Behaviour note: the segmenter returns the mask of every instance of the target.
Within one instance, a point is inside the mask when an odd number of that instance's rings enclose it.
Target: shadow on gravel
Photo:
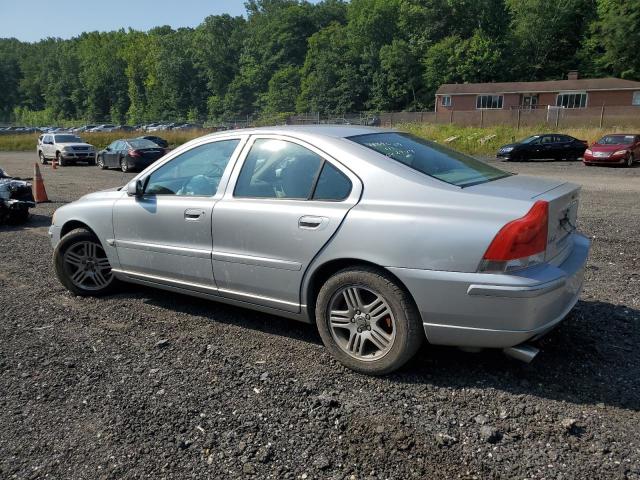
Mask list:
[[[32,229],[45,227],[49,227],[51,224],[51,216],[47,215],[34,214],[30,214],[29,219],[25,223],[17,225],[0,225],[0,231],[15,231]]]
[[[640,356],[636,347],[640,342],[640,311],[620,305],[594,301],[580,301],[567,319],[537,343],[541,351],[537,358],[528,365],[508,357],[496,350],[488,350],[478,353],[466,353],[451,347],[425,346],[411,362],[399,372],[380,380],[404,384],[429,384],[446,388],[489,388],[519,395],[529,395],[578,404],[591,405],[602,404],[632,410],[640,410]],[[140,286],[138,290],[150,305],[206,318],[214,322],[221,322],[315,344],[322,343],[314,326],[275,316],[192,297],[175,294]]]
[[[166,309],[203,317],[213,322],[229,324],[261,331],[265,333],[281,336],[316,344],[322,344],[315,326],[281,317],[213,301],[175,293],[166,292],[148,287],[136,285],[131,285],[127,288],[133,287],[139,290],[146,298],[145,303]]]
[[[439,387],[460,388],[491,388],[515,394],[530,395],[561,401],[587,405],[602,404],[636,411],[640,410],[640,357],[637,346],[640,342],[640,310],[598,301],[580,301],[567,319],[537,343],[541,351],[535,360],[528,365],[505,356],[499,351],[485,351],[475,354],[462,352],[456,349],[440,347],[428,347],[423,349],[407,368],[389,378],[393,381],[403,383],[430,383]]]

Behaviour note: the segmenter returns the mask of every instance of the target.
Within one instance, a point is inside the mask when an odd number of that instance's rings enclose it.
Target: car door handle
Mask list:
[[[310,216],[303,216],[299,218],[298,224],[299,228],[304,229],[311,230],[320,228],[324,224],[328,221],[328,217]]]
[[[185,220],[190,220],[192,221],[197,220],[203,216],[205,212],[203,210],[197,209],[188,209],[184,211],[184,216]]]

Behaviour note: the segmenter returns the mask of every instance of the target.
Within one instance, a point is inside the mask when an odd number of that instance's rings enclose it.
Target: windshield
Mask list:
[[[55,142],[58,143],[67,143],[82,142],[82,141],[79,136],[71,135],[55,135]]]
[[[632,135],[608,135],[598,140],[597,143],[603,145],[633,144],[634,136]]]
[[[436,143],[403,133],[388,132],[376,134],[368,134],[350,137],[348,139],[373,150],[429,176],[453,185],[464,187],[484,183],[511,175],[469,156],[453,150]]]
[[[534,142],[534,141],[539,139],[541,137],[538,135],[533,135],[535,136],[531,136],[524,139],[519,143],[524,144],[528,144]]]
[[[159,149],[158,145],[151,141],[146,139],[133,139],[128,141],[129,145],[135,149],[139,149],[150,148]]]

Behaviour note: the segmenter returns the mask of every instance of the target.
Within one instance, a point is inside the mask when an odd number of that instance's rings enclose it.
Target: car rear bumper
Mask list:
[[[134,169],[138,169],[142,170],[155,162],[161,157],[154,159],[136,158],[128,157],[128,162],[129,168]]]
[[[486,348],[503,348],[516,345],[546,333],[566,317],[578,300],[582,288],[584,268],[588,257],[590,242],[586,237],[574,233],[571,239],[573,243],[571,253],[558,265],[548,263],[524,270],[515,275],[451,272],[396,268],[389,268],[407,287],[415,300],[421,314],[427,339],[433,344]]]

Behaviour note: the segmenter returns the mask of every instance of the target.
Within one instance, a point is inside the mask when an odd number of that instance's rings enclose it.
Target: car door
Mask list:
[[[555,135],[546,135],[541,138],[541,149],[537,158],[544,159],[548,159],[557,157],[558,151],[558,143]]]
[[[220,294],[233,299],[292,312],[300,311],[300,285],[305,271],[312,260],[336,231],[349,210],[358,202],[362,188],[360,181],[354,174],[310,144],[285,136],[261,135],[253,137],[245,149],[243,162],[238,162],[223,198],[215,205],[213,215],[213,266]]]
[[[206,141],[180,153],[155,168],[141,179],[145,192],[139,196],[124,196],[115,203],[113,211],[115,244],[121,270],[132,276],[191,289],[209,291],[216,289],[211,260],[212,241],[211,236],[213,206],[220,197],[231,169],[229,165],[237,155],[245,136],[234,136],[229,138]]]
[[[102,155],[105,166],[109,167],[113,167],[114,165],[113,161],[113,157],[116,145],[119,141],[114,141],[106,147]]]
[[[565,135],[556,135],[555,138],[556,149],[557,151],[555,157],[568,159],[576,155],[576,148],[573,138]]]
[[[543,158],[544,153],[543,150],[544,146],[543,144],[543,140],[546,136],[541,136],[534,140],[527,145],[527,155],[526,153],[528,159],[538,159]]]

